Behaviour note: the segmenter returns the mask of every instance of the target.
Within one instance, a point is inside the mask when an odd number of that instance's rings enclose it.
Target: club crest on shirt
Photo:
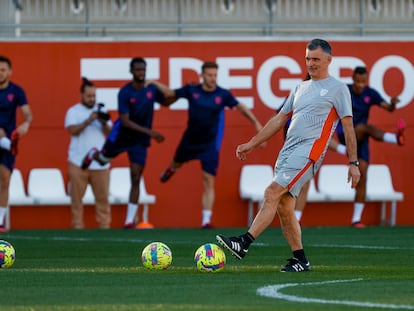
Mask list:
[[[370,102],[370,97],[369,96],[365,96],[364,99],[363,98],[365,104],[369,104]]]
[[[200,94],[198,93],[194,93],[193,96],[194,99],[199,99],[200,98]]]
[[[9,94],[8,93],[7,98],[9,102],[13,102],[14,98],[14,94]]]
[[[320,94],[320,96],[325,96],[328,92],[328,90],[326,89],[321,89]]]
[[[152,99],[153,97],[153,93],[150,91],[149,90],[146,94],[146,96],[148,99]]]
[[[130,100],[129,100],[131,104],[135,104],[136,102],[136,98],[130,98]]]
[[[220,104],[222,103],[222,98],[218,96],[216,97],[215,98],[215,104],[219,105]]]

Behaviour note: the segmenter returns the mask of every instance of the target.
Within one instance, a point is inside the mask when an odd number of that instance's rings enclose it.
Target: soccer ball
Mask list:
[[[9,242],[2,240],[0,240],[0,268],[10,268],[13,264],[15,260],[15,252],[14,248]]]
[[[226,262],[226,257],[224,251],[217,245],[212,243],[208,243],[199,247],[195,252],[194,261],[196,265],[198,270],[202,272],[217,272],[221,270],[224,266]]]
[[[152,242],[145,247],[142,252],[142,258],[141,256],[143,266],[149,269],[156,269],[160,270],[169,268],[172,262],[172,253],[169,247],[165,244],[161,242]]]

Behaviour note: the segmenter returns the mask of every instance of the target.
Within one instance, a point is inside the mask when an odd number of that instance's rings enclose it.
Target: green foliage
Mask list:
[[[114,230],[14,231],[0,235],[1,239],[9,241],[16,249],[16,259],[13,268],[0,270],[1,290],[1,311],[37,310],[118,310],[303,310],[367,310],[363,303],[386,305],[414,310],[414,227],[371,227],[364,229],[323,227],[325,228],[304,228],[303,235],[305,250],[312,265],[312,271],[305,273],[280,273],[279,268],[291,254],[279,228],[269,228],[253,244],[244,260],[238,261],[227,254],[227,263],[223,270],[217,273],[199,273],[193,261],[195,251],[202,244],[215,241],[216,233],[236,235],[245,232],[245,228],[206,230],[194,229]],[[172,266],[167,270],[147,270],[142,265],[140,259],[142,249],[151,241],[161,241],[171,248],[173,255]],[[295,284],[281,289],[280,293],[301,301],[264,297],[257,294],[258,288],[270,285],[281,285]],[[356,305],[345,305],[353,301]]]

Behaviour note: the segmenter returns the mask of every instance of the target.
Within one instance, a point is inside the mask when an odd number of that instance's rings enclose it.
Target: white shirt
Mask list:
[[[101,122],[99,120],[95,120],[87,126],[79,135],[71,135],[71,138],[68,151],[68,161],[80,167],[83,159],[90,149],[95,147],[99,150],[101,149],[106,139]],[[65,118],[65,129],[72,125],[77,125],[87,120],[92,112],[98,109],[97,104],[92,108],[88,108],[82,104],[78,103],[68,109]],[[102,166],[97,161],[93,161],[89,167],[90,170],[100,170],[109,168],[109,163]],[[111,120],[107,120],[107,124],[112,125]]]

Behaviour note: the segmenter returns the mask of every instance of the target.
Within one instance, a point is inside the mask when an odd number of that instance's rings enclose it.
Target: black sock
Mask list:
[[[240,236],[240,237],[242,240],[242,242],[245,248],[248,248],[250,245],[255,239],[249,232],[246,232],[246,233]]]
[[[299,250],[293,251],[293,257],[304,263],[307,263],[308,261],[305,255],[304,250],[305,249],[301,249]]]

